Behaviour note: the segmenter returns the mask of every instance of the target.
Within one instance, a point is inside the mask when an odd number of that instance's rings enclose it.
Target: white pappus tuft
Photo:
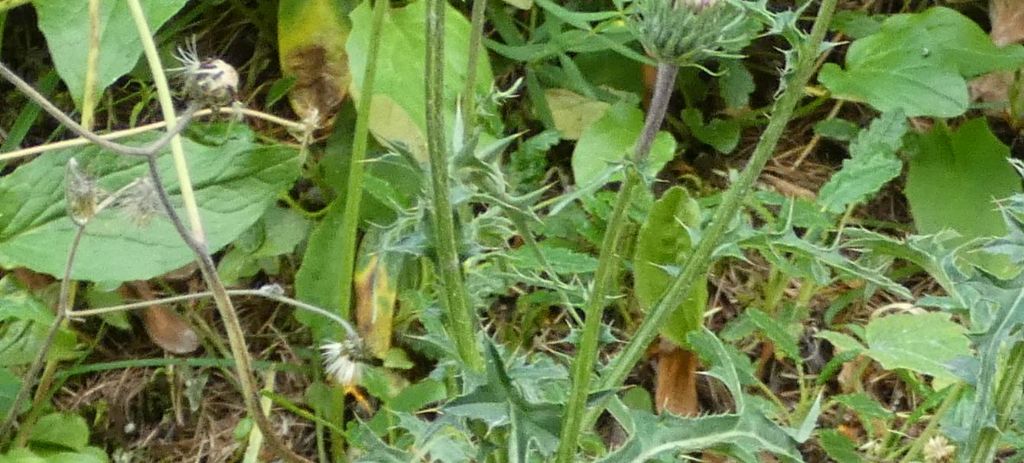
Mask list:
[[[335,382],[345,387],[351,387],[357,385],[361,377],[363,365],[359,359],[362,358],[362,345],[356,340],[348,340],[340,342],[327,343],[321,346],[326,372]]]

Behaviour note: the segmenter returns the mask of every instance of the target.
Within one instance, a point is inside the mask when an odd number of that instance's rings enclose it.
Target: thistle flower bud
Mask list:
[[[640,0],[633,24],[636,32],[647,53],[659,61],[684,66],[697,65],[708,57],[729,57],[749,40],[746,22],[746,10],[732,0]]]
[[[71,158],[66,165],[65,180],[65,197],[67,212],[73,222],[80,227],[84,226],[98,213],[100,198],[103,194],[102,190],[97,185],[95,180],[83,172],[75,158]]]

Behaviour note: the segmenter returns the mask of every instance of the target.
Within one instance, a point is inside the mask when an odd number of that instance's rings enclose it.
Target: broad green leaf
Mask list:
[[[32,429],[32,433],[29,439],[31,443],[55,446],[72,450],[80,450],[88,446],[89,430],[87,423],[81,416],[67,413],[52,413],[41,418]]]
[[[877,33],[881,28],[881,21],[878,16],[873,17],[864,12],[860,11],[845,10],[836,12],[831,25],[833,29],[845,35],[854,39],[859,39]]]
[[[109,460],[104,451],[95,447],[86,447],[74,452],[64,451],[60,451],[54,452],[51,447],[44,446],[38,450],[40,454],[36,454],[31,450],[27,448],[16,448],[5,454],[0,454],[0,463],[107,463]]]
[[[832,399],[855,412],[863,427],[867,430],[869,434],[874,434],[878,425],[887,423],[893,418],[893,413],[886,409],[873,398],[870,395],[863,393],[835,395]]]
[[[983,118],[966,122],[955,131],[937,125],[932,131],[914,138],[905,191],[917,230],[920,234],[931,234],[946,229],[952,229],[967,238],[1004,235],[1006,228],[995,202],[1022,191],[1020,178],[1008,162],[1009,149],[994,136]]]
[[[907,129],[906,119],[900,112],[884,113],[866,129],[862,130],[854,142],[850,145],[850,159],[844,160],[842,169],[835,173],[819,192],[818,201],[825,210],[834,214],[842,213],[849,205],[864,201],[881,189],[884,185],[899,175],[902,169],[902,162],[895,154],[902,144],[902,138]]]
[[[829,457],[839,463],[860,463],[863,461],[857,451],[855,443],[843,434],[833,429],[827,429],[820,432],[818,441]]]
[[[873,320],[865,328],[865,336],[868,349],[865,353],[875,359],[887,369],[903,368],[950,381],[957,379],[949,370],[949,363],[958,358],[971,356],[970,340],[966,336],[966,328],[950,320],[948,314],[938,313],[925,313],[923,314],[900,314],[887,316]]]
[[[23,5],[30,2],[32,0],[0,0],[0,12],[5,12],[10,9]]]
[[[895,15],[884,21],[879,32],[854,42],[847,51],[845,71],[832,62],[823,66],[818,79],[838,98],[866,102],[883,112],[901,109],[910,117],[922,116],[955,117],[966,111],[968,103],[967,78],[997,70],[1014,69],[1024,64],[1024,47],[1017,45],[998,48],[974,21],[949,8],[933,7],[921,13]]]
[[[443,414],[478,419],[492,427],[511,423],[508,449],[512,453],[510,461],[527,461],[525,457],[528,448],[535,448],[543,455],[550,455],[557,447],[563,404],[531,400],[529,393],[528,381],[515,374],[515,370],[504,360],[493,343],[487,341],[487,381],[469,393],[455,399],[447,404],[443,409]]]
[[[425,1],[419,0],[401,8],[391,9],[384,22],[380,38],[374,94],[371,101],[370,128],[375,137],[389,143],[401,142],[420,160],[426,160],[424,62],[426,41],[425,26]],[[466,76],[470,24],[461,13],[449,5],[446,14],[445,27],[444,103],[446,124],[450,127],[454,117],[457,98],[463,89]],[[369,42],[369,30],[371,19],[370,2],[362,2],[351,14],[352,30],[346,47],[352,79],[350,93],[359,101]],[[481,47],[476,82],[476,92],[483,94],[490,90],[493,80],[486,51]]]
[[[641,110],[626,103],[621,102],[614,105],[598,120],[585,129],[574,149],[571,163],[576,185],[587,185],[599,179],[609,167],[632,157],[635,145],[641,133],[644,115]],[[676,146],[674,138],[668,132],[659,132],[654,140],[647,165],[643,167],[646,174],[654,176],[673,157]],[[621,180],[623,174],[617,173],[603,180],[603,183]]]
[[[346,8],[350,2],[345,0],[281,0],[278,5],[278,51],[283,75],[295,79],[289,94],[289,100],[293,109],[302,118],[306,118],[315,110],[318,118],[329,118],[345,97],[351,80],[345,47],[351,26],[345,14],[350,8]]]
[[[700,224],[700,211],[697,203],[684,188],[676,186],[666,191],[662,197],[654,203],[645,222],[638,233],[634,261],[634,288],[641,310],[648,311],[659,301],[675,278],[665,268],[680,266],[692,250],[691,231],[696,231]],[[708,296],[706,283],[702,280],[696,283],[686,299],[672,314],[661,330],[661,334],[678,345],[686,347],[686,336],[701,326]]]
[[[343,241],[338,237],[339,231],[343,229],[345,202],[342,196],[331,202],[321,222],[311,232],[301,266],[295,277],[295,291],[297,299],[335,313],[347,314],[350,308],[341,306],[341,293],[342,285],[352,283],[339,281],[341,271],[339,263]],[[314,340],[333,339],[344,339],[342,328],[322,316],[298,310],[294,316],[302,323],[311,328]]]
[[[553,270],[560,274],[580,274],[593,273],[597,267],[597,259],[590,255],[567,248],[552,245],[541,242],[538,246]],[[508,253],[516,266],[538,272],[542,272],[546,269],[537,258],[536,253],[527,246],[522,246]]]
[[[46,463],[107,463],[109,460],[106,454],[103,450],[96,447],[86,447],[75,452],[60,452],[52,454],[47,454],[46,459]]]
[[[53,310],[17,284],[13,276],[9,275],[0,280],[0,367],[28,364],[33,361],[46,339],[48,332],[54,321]],[[73,358],[77,355],[74,350],[76,341],[74,333],[67,329],[60,329],[52,344],[47,358],[51,360],[59,360]]]
[[[670,414],[654,415],[646,411],[627,409],[619,404],[613,414],[629,435],[630,439],[598,462],[628,462],[632,463],[680,461],[679,455],[711,448],[734,458],[729,460],[747,463],[763,462],[764,453],[769,452],[788,462],[803,461],[793,442],[778,425],[755,413],[743,415],[730,414],[695,417],[680,417]]]
[[[588,83],[600,89],[606,89],[615,94],[626,92],[637,99],[642,98],[646,91],[642,77],[644,72],[642,63],[621,54],[611,49],[606,49],[588,53],[575,54],[572,59]]]
[[[49,152],[0,179],[0,265],[7,267],[23,266],[56,276],[62,275],[67,254],[75,229],[65,210],[63,185],[65,166],[72,156],[106,191],[115,191],[147,173],[143,159],[118,157],[93,146]],[[195,132],[197,136],[207,136],[206,143],[185,139],[184,144],[201,217],[206,230],[209,249],[214,252],[232,241],[257,220],[283,190],[289,187],[299,172],[298,150],[284,145],[264,145],[256,143],[250,130],[239,124],[217,124]],[[115,208],[103,211],[90,221],[80,245],[72,275],[73,280],[128,281],[152,278],[188,264],[195,259],[167,219],[156,215],[148,224],[139,225],[125,213]],[[170,155],[165,153],[158,158],[159,170],[179,214],[183,216],[176,175]],[[132,138],[130,144],[143,144],[155,140],[159,134],[149,133]]]
[[[404,388],[398,395],[388,401],[388,407],[398,412],[414,413],[429,404],[442,401],[448,397],[443,383],[437,380],[427,378],[420,382]]]
[[[11,407],[18,392],[21,386],[22,382],[21,378],[14,374],[7,367],[0,367],[0,415],[6,416]]]
[[[746,396],[743,395],[743,391],[738,370],[733,359],[725,345],[715,334],[705,327],[690,332],[687,338],[687,343],[700,357],[705,366],[709,366],[706,374],[719,380],[727,387],[733,397],[737,413],[743,414],[746,409]]]
[[[721,119],[715,118],[705,124],[700,109],[692,108],[686,108],[682,114],[682,120],[698,140],[712,147],[720,153],[727,154],[733,151],[739,143],[740,128],[739,123],[732,119]]]
[[[272,275],[276,275],[279,270],[278,261],[275,257],[291,253],[307,235],[309,228],[309,221],[299,213],[291,209],[272,206],[263,215],[260,220],[247,230],[234,242],[232,247],[218,262],[217,271],[226,282],[232,282],[255,275],[258,271],[263,270]]]
[[[843,333],[827,330],[822,330],[815,336],[827,340],[836,348],[838,352],[848,352],[846,351],[859,352],[867,349],[856,339]]]
[[[718,80],[718,84],[720,88],[720,93],[728,108],[743,108],[749,106],[749,101],[751,93],[756,89],[753,76],[741,60],[726,59],[721,61],[722,69],[725,73]]]
[[[853,122],[844,119],[836,118],[832,118],[819,122],[814,125],[814,131],[816,135],[829,138],[840,141],[852,141],[861,131],[859,125]]]
[[[557,130],[563,139],[578,140],[585,129],[602,117],[611,105],[602,101],[585,97],[569,90],[556,88],[545,90],[545,97]]]
[[[88,2],[82,1],[48,0],[34,0],[34,4],[38,18],[38,26],[45,36],[55,67],[67,86],[77,106],[83,100],[90,32],[90,16],[88,10]],[[142,53],[143,49],[127,3],[122,1],[100,1],[99,21],[99,42],[100,52],[98,57],[95,93],[99,94],[116,80],[133,69]],[[186,4],[187,0],[164,0],[155,2],[141,2],[150,28],[154,32]],[[165,67],[175,67],[175,63],[164,63]]]
[[[801,359],[799,348],[796,340],[786,329],[783,325],[774,319],[768,314],[760,310],[752,308],[748,308],[745,312],[750,319],[760,330],[775,346],[777,350],[787,357],[795,361]]]

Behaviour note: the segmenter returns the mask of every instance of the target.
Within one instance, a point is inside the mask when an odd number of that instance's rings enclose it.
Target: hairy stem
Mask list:
[[[363,191],[364,161],[367,150],[369,130],[369,118],[374,86],[383,20],[388,9],[388,0],[375,0],[369,36],[370,39],[357,113],[352,153],[350,163],[341,236],[344,241],[341,250],[340,303],[341,316],[347,318],[350,312],[356,249],[356,242]]]
[[[464,118],[466,130],[464,132],[463,144],[467,144],[473,135],[476,124],[476,79],[484,25],[487,0],[474,0],[471,13],[471,27],[465,84],[462,96],[462,113]]]
[[[561,437],[556,460],[561,463],[568,463],[574,460],[577,442],[582,431],[583,418],[590,389],[590,381],[597,359],[602,313],[612,289],[618,262],[617,249],[628,221],[627,212],[637,186],[641,184],[641,173],[636,169],[646,161],[655,137],[664,119],[678,69],[674,64],[661,63],[658,67],[654,93],[641,135],[636,145],[631,164],[626,169],[626,178],[620,189],[601,245],[598,267],[595,274],[593,288],[584,308],[585,321],[571,375],[572,389],[562,424]]]
[[[426,110],[427,140],[431,178],[432,202],[432,217],[437,253],[437,264],[444,286],[442,300],[446,302],[447,318],[450,330],[461,358],[471,372],[483,372],[484,360],[476,341],[477,323],[463,280],[457,248],[452,205],[450,199],[448,168],[448,158],[443,111],[444,24],[446,3],[442,0],[428,0],[426,12],[426,31],[427,37],[425,74],[426,88]]]
[[[606,374],[601,378],[599,389],[606,390],[620,387],[647,347],[653,340],[671,312],[684,301],[695,283],[704,281],[709,259],[731,220],[735,217],[747,194],[770,158],[803,93],[804,87],[814,73],[814,64],[837,4],[837,0],[823,0],[809,38],[800,46],[797,65],[785,84],[785,90],[775,103],[771,118],[748,163],[736,181],[725,193],[699,243],[679,274],[660,301],[649,311],[641,325],[623,350],[611,363]],[[593,407],[588,413],[586,424],[595,422],[603,407]]]
[[[1011,349],[1004,366],[1004,371],[996,388],[994,403],[996,410],[995,426],[982,427],[969,459],[970,463],[980,463],[993,461],[1001,435],[1009,423],[1011,415],[1020,399],[1022,386],[1024,382],[1024,342],[1017,342]]]

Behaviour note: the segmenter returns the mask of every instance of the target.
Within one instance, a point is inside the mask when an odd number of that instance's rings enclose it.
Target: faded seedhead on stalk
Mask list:
[[[65,179],[65,196],[67,213],[73,222],[80,227],[89,222],[99,211],[100,197],[106,195],[94,179],[82,171],[77,160],[71,157],[66,166]]]
[[[364,366],[364,361],[369,355],[359,338],[351,338],[341,342],[324,343],[321,347],[326,373],[336,383],[347,388],[356,386],[361,377]]]
[[[137,226],[144,227],[148,225],[153,217],[166,214],[160,202],[158,191],[151,177],[142,177],[131,184],[117,199],[115,205],[128,218]]]
[[[697,66],[702,61],[711,57],[737,57],[733,53],[750,40],[746,9],[735,0],[641,0],[637,4],[633,25],[647,53],[660,62],[671,63],[681,66]]]
[[[180,73],[183,80],[186,95],[190,98],[216,108],[228,105],[235,101],[239,80],[238,74],[234,67],[220,59],[212,58],[199,58],[194,37],[186,41],[185,45],[177,48],[176,57],[182,66],[169,70]]]

